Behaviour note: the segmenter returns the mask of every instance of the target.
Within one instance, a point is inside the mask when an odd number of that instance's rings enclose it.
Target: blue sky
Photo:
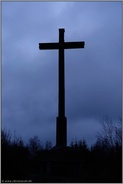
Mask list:
[[[121,2],[2,2],[2,127],[16,133],[26,140],[36,135],[44,142],[49,139],[55,145],[56,121],[58,105],[58,50],[53,50],[41,51],[38,47],[38,43],[45,42],[58,42],[59,33],[58,28],[65,28],[65,41],[85,41],[85,49],[65,50],[65,82],[66,112],[68,132],[68,144],[75,139],[85,139],[89,145],[93,144],[96,140],[96,135],[103,117],[107,114],[111,117],[114,122],[118,122],[118,120],[121,116],[121,66],[122,60],[121,43],[121,37],[122,33],[121,26]]]

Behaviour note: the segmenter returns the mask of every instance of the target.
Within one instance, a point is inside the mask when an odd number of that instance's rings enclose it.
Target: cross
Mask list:
[[[65,79],[64,68],[64,49],[71,49],[84,48],[85,43],[83,41],[81,42],[64,42],[64,34],[65,30],[63,29],[59,29],[59,42],[57,43],[39,43],[39,49],[42,50],[51,50],[58,49],[59,53],[59,73],[58,94],[58,116],[56,120],[56,146],[59,147],[66,147],[67,145],[67,118],[65,116],[65,82],[64,77]]]

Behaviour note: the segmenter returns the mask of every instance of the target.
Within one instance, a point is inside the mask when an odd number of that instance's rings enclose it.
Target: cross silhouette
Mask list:
[[[39,49],[42,50],[49,50],[58,49],[59,53],[59,82],[58,87],[59,85],[58,91],[59,95],[58,96],[58,115],[56,125],[56,146],[58,147],[62,147],[67,146],[67,118],[65,116],[65,82],[64,77],[65,79],[64,68],[64,49],[71,49],[84,48],[85,42],[64,42],[64,34],[65,30],[63,29],[59,29],[59,42],[57,43],[39,43]]]

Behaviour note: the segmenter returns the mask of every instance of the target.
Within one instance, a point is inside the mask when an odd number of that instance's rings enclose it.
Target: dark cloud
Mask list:
[[[38,48],[38,42],[58,42],[58,28],[65,28],[65,41],[85,41],[85,49],[69,50],[65,51],[66,107],[66,115],[68,119],[68,142],[75,138],[86,138],[89,144],[95,141],[96,132],[99,128],[100,124],[100,120],[104,115],[108,114],[112,117],[114,121],[121,116],[121,33],[121,2],[34,2],[2,2],[2,126],[16,131],[26,140],[34,135],[39,136],[45,143],[45,140],[52,140],[55,144],[55,130],[57,113],[58,95],[58,51],[40,51]]]

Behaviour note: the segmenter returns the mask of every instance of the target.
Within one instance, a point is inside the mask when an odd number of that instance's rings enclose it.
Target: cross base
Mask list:
[[[67,118],[65,117],[57,117],[56,120],[56,147],[66,147],[67,145]]]

